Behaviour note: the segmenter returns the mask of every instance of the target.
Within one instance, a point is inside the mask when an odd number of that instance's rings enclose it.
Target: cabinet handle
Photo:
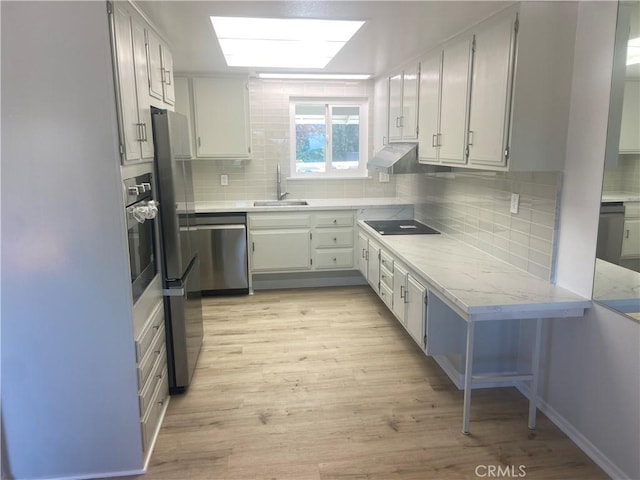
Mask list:
[[[400,298],[405,298],[404,287],[402,284],[400,287]]]
[[[337,219],[334,219],[333,222],[333,224],[337,224]]]
[[[168,79],[164,82],[168,85],[171,85],[171,71],[169,70],[165,70],[167,78]]]
[[[337,258],[335,257],[333,257],[333,262],[336,263],[337,262]]]
[[[401,117],[396,117],[396,119],[395,124],[396,128],[400,128],[401,127],[400,120]]]
[[[144,141],[143,126],[143,124],[141,123],[136,123],[137,133],[137,141],[140,142]]]
[[[362,258],[365,258],[365,250],[363,247],[362,252]]]
[[[468,145],[471,146],[473,145],[473,136],[474,132],[470,130],[469,129],[468,136]]]
[[[383,145],[387,145],[388,141],[386,136],[383,136],[383,140],[382,143]]]
[[[629,238],[630,230],[628,229],[626,230],[626,234],[625,238],[627,239]]]
[[[334,243],[337,243],[337,237],[334,237],[333,239]]]
[[[366,254],[366,261],[369,261],[369,253],[367,249]]]
[[[147,142],[148,140],[147,132],[147,128],[146,123],[142,123],[143,137],[143,141]]]
[[[255,242],[252,242],[252,252],[255,252]]]
[[[400,127],[404,127],[404,116],[400,116],[399,119],[400,117]]]
[[[438,146],[437,135],[438,134],[433,134],[432,137],[432,147],[436,147]]]
[[[197,139],[197,143],[198,147],[201,147],[201,139],[199,136]]]
[[[441,142],[442,135],[443,134],[439,133],[437,135],[437,147],[441,147],[442,145],[442,140]]]

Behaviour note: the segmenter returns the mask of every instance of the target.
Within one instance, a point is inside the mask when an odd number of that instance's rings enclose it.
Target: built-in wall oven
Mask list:
[[[151,172],[123,180],[125,193],[125,199],[128,239],[128,244],[133,302],[135,303],[157,274],[156,233],[155,219],[158,213],[157,204],[153,199],[152,190],[153,181]]]

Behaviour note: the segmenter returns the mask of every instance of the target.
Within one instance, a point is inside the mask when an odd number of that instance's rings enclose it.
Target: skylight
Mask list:
[[[267,18],[223,17],[211,16],[210,18],[228,66],[239,67],[316,68],[324,68],[329,62],[350,39],[364,23],[364,21],[351,21],[308,19],[283,19]]]

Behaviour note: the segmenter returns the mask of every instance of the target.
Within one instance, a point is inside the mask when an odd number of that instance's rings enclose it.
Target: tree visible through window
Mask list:
[[[316,100],[292,102],[292,136],[295,135],[295,146],[292,150],[292,172],[299,176],[309,176],[327,174],[338,176],[342,175],[363,176],[367,174],[364,166],[366,159],[366,103],[362,99],[355,102],[324,102]]]

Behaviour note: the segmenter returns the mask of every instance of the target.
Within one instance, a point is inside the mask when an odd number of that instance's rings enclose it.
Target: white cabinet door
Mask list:
[[[369,253],[368,252],[368,237],[361,232],[358,232],[357,251],[356,250],[357,265],[360,272],[366,280],[368,277],[368,261],[367,261]]]
[[[118,5],[114,10],[115,50],[119,92],[119,107],[123,146],[122,151],[123,161],[127,163],[153,159],[153,147],[149,99],[146,93],[146,59],[144,37],[144,28],[132,18],[129,12]]]
[[[415,66],[404,70],[403,74],[402,101],[402,115],[401,119],[402,135],[402,140],[417,140],[418,136],[418,103],[419,81],[419,64],[416,64]]]
[[[406,309],[406,327],[408,331],[413,338],[420,346],[424,351],[425,347],[424,341],[425,329],[425,308],[426,288],[410,274],[407,275],[407,289],[405,293]]]
[[[500,17],[499,21],[488,23],[478,30],[474,36],[468,142],[469,148],[468,165],[505,166],[507,161],[508,131],[512,82],[513,62],[515,53],[516,15]]]
[[[161,44],[160,40],[156,34],[151,30],[147,30],[147,38],[149,78],[149,94],[150,96],[159,100],[163,100],[163,84],[162,67]]]
[[[442,51],[439,50],[424,59],[420,65],[419,110],[419,135],[418,139],[419,145],[419,162],[437,163],[439,160],[438,152],[439,130],[440,104],[440,92],[442,61]]]
[[[405,300],[407,284],[407,271],[405,267],[397,262],[394,262],[393,283],[393,305],[392,310],[395,315],[402,324],[406,326],[406,300]]]
[[[621,130],[620,134],[619,153],[640,153],[640,79],[625,80],[622,113]]]
[[[378,295],[380,292],[380,245],[370,240],[369,239],[367,270],[367,281]]]
[[[248,158],[250,153],[249,140],[249,117],[246,78],[229,78],[199,77],[192,80],[193,91],[196,145],[196,156],[202,158]]]
[[[161,66],[162,77],[163,97],[164,102],[170,105],[175,105],[174,75],[173,74],[173,59],[171,53],[166,46],[161,44],[160,46]]]
[[[640,219],[632,219],[624,221],[624,232],[622,246],[621,256],[626,257],[635,257],[640,256]]]
[[[388,128],[388,109],[389,87],[389,81],[387,77],[376,80],[374,87],[374,115],[373,136],[374,140],[373,145],[373,153],[377,152],[383,148],[388,142],[388,137],[389,133]]]
[[[294,270],[308,270],[310,266],[310,229],[291,229],[289,230],[268,230],[251,232],[252,272]]]
[[[468,93],[471,45],[471,39],[464,37],[446,45],[443,52],[442,83],[441,89],[440,142],[440,149],[439,153],[441,162],[449,164],[466,164],[465,149],[466,145]]]
[[[402,140],[402,128],[401,124],[402,120],[403,77],[402,72],[389,78],[389,104],[388,108],[389,136],[389,141],[397,141]]]
[[[146,51],[145,30],[144,26],[132,19],[132,30],[136,85],[136,91],[139,126],[141,133],[140,141],[141,155],[142,159],[153,159],[154,153],[151,118],[150,101],[148,92],[147,59]]]
[[[139,124],[136,91],[135,66],[133,55],[133,45],[131,23],[131,16],[117,5],[114,9],[114,21],[117,71],[119,88],[121,125],[122,129],[124,150],[123,155],[123,161],[128,162],[141,159],[140,142],[141,134]]]

